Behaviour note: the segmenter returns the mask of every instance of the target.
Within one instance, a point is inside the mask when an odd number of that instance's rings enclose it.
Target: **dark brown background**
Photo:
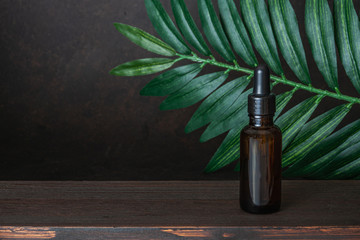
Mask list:
[[[198,105],[186,109],[162,112],[157,108],[164,98],[139,96],[140,89],[155,76],[113,78],[107,72],[113,67],[123,62],[154,55],[134,45],[114,29],[112,22],[121,22],[133,25],[155,34],[150,22],[147,17],[143,1],[139,0],[128,1],[122,0],[0,0],[0,72],[1,76],[0,89],[0,180],[34,179],[39,180],[145,180],[176,179],[236,179],[238,174],[232,171],[234,164],[213,174],[205,174],[201,172],[225,135],[205,143],[199,143],[199,138],[204,128],[188,135],[184,134],[184,127]],[[310,50],[304,34],[304,1],[291,0],[297,14],[314,85],[321,88],[327,88],[310,55]],[[339,63],[339,74],[340,88],[343,92],[353,96],[358,96],[346,76],[343,69]],[[341,102],[329,99],[324,101],[317,111],[317,115]],[[341,125],[348,123],[359,117],[359,106],[355,106]],[[185,1],[199,25],[196,0]],[[292,106],[310,95],[299,91],[291,102]],[[289,79],[296,79],[284,62],[282,63]],[[164,0],[165,9],[170,10],[170,1]],[[360,9],[360,1],[355,0],[356,9]],[[210,67],[206,70],[210,72],[215,69]],[[283,90],[277,86],[276,91]],[[233,73],[230,79],[236,77]]]

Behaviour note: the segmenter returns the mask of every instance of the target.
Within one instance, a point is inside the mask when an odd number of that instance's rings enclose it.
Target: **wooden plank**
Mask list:
[[[360,232],[359,228],[353,227],[333,227],[316,226],[312,227],[205,227],[182,227],[178,228],[160,227],[141,228],[141,227],[130,228],[80,227],[0,227],[0,238],[4,240],[7,239],[17,240],[24,239],[57,239],[61,240],[68,239],[105,240],[124,239],[128,240],[133,239],[153,240],[158,239],[176,240],[181,239],[185,239],[189,240],[196,239],[207,239],[211,240],[228,239],[330,239],[355,240],[360,239]]]
[[[111,226],[115,227],[126,226],[140,227],[149,226],[281,226],[348,226],[360,224],[360,181],[283,181],[283,191],[282,208],[280,212],[268,215],[255,215],[246,213],[240,210],[238,202],[238,181],[188,181],[178,182],[171,182],[0,182],[0,225],[14,226],[45,226]]]

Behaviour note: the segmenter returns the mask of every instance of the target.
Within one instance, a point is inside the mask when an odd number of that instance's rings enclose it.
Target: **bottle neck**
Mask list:
[[[273,115],[257,116],[249,115],[250,119],[250,123],[248,123],[252,126],[259,127],[270,127],[274,125],[273,120]]]

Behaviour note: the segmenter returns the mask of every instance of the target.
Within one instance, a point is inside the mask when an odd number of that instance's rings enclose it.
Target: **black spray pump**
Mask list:
[[[259,65],[254,72],[254,86],[253,93],[249,95],[248,99],[249,125],[242,130],[240,137],[240,205],[243,210],[253,213],[271,213],[279,210],[281,199],[281,165],[282,137],[280,129],[273,124],[273,116],[275,112],[275,95],[271,93],[269,70],[266,65]]]
[[[254,72],[254,84],[253,93],[248,96],[248,111],[250,115],[257,116],[270,115],[274,115],[275,111],[275,94],[271,93],[270,86],[270,75],[268,67],[265,65],[259,65]]]

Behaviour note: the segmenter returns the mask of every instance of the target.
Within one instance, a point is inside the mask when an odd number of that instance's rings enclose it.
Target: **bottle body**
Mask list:
[[[250,124],[243,129],[240,136],[240,205],[243,210],[253,213],[271,213],[279,210],[281,202],[281,166],[282,136],[281,131],[277,126],[273,125],[272,116],[250,116]]]

